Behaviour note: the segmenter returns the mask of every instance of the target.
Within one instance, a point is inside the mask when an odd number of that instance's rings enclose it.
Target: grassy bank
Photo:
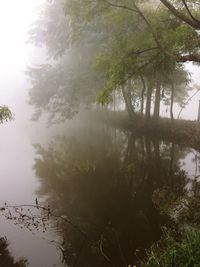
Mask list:
[[[189,227],[186,229],[184,229],[182,233],[177,238],[172,232],[166,231],[163,236],[163,239],[157,244],[156,244],[148,251],[146,259],[141,265],[143,267],[200,267],[200,230],[195,227]]]
[[[193,180],[190,187],[179,200],[181,204],[173,206],[172,204],[171,208],[164,209],[158,204],[159,209],[166,214],[174,214],[174,224],[172,224],[172,227],[166,227],[164,228],[162,237],[160,241],[147,250],[147,254],[145,259],[138,267],[193,267],[200,267],[200,214],[199,210],[200,204],[200,180]],[[171,202],[169,193],[165,199],[165,203]]]

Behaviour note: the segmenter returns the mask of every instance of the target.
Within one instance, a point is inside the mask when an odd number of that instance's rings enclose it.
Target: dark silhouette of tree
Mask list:
[[[6,238],[4,237],[5,238],[0,238],[0,266],[3,267],[24,267],[28,266],[28,264],[27,260],[23,259],[18,260],[20,261],[15,261],[11,254],[10,253],[8,249],[8,246],[9,244]]]

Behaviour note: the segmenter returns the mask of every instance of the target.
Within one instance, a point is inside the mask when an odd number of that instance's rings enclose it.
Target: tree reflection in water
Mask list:
[[[11,255],[8,249],[8,242],[6,238],[0,238],[0,266],[3,267],[24,267],[28,266],[28,264],[27,260],[23,259],[19,259],[21,260],[17,261],[17,263]]]
[[[158,140],[151,140],[147,137],[143,137],[113,129],[102,127],[101,131],[88,129],[69,136],[55,138],[46,148],[38,144],[35,146],[38,156],[35,161],[34,167],[37,175],[40,179],[41,185],[38,196],[46,196],[52,209],[59,214],[66,215],[81,229],[86,233],[91,243],[68,225],[60,223],[58,227],[62,232],[65,242],[64,246],[67,265],[72,266],[126,266],[137,263],[139,259],[143,256],[144,250],[161,236],[161,227],[165,224],[171,223],[170,217],[162,214],[157,207],[156,198],[156,191],[158,196],[158,190],[162,188],[174,202],[185,194],[185,187],[188,181],[186,174],[181,168],[179,161],[188,153],[187,149],[182,149],[175,144],[162,142]]]

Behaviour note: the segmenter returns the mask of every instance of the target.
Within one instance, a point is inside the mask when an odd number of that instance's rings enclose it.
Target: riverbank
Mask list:
[[[200,123],[196,121],[184,120],[176,120],[172,123],[170,119],[166,118],[160,118],[158,121],[152,120],[148,122],[144,119],[139,116],[131,119],[125,112],[111,112],[105,111],[107,112],[98,113],[98,119],[117,127],[134,132],[137,134],[147,135],[153,137],[157,136],[155,137],[168,141],[176,142],[178,144],[186,145],[194,148],[198,150],[200,149]]]

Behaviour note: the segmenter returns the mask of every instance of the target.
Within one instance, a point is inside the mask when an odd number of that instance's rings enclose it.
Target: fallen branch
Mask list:
[[[48,220],[51,214],[52,217],[58,218],[64,221],[69,224],[82,235],[85,237],[88,237],[86,233],[83,231],[76,225],[70,220],[63,216],[59,215],[56,214],[51,211],[49,206],[47,207],[42,206],[37,204],[35,205],[26,205],[28,204],[22,205],[9,205],[5,204],[5,206],[0,208],[0,211],[5,211],[7,207],[7,209],[12,208],[16,210],[16,209],[21,208],[25,208],[25,207],[29,208],[33,208],[42,210],[47,211]],[[26,215],[21,215],[24,216],[28,216]]]

